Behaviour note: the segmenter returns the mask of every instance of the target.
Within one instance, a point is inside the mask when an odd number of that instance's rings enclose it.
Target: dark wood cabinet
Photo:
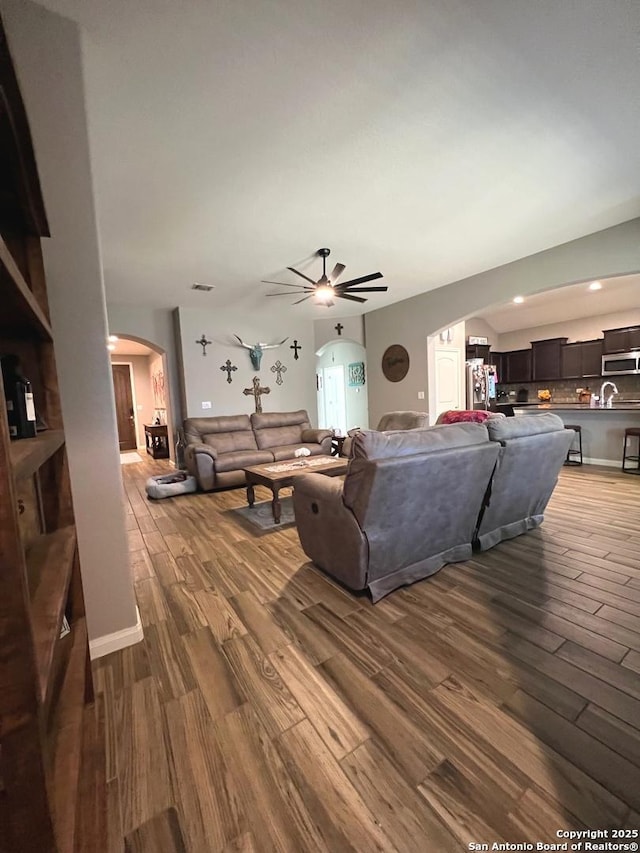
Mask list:
[[[602,373],[603,340],[599,339],[597,340],[582,342],[582,377],[600,377]]]
[[[640,326],[630,326],[621,328],[603,331],[603,353],[607,354],[621,352],[627,352],[631,350],[640,348]]]
[[[532,342],[532,381],[544,381],[558,379],[561,375],[561,347],[569,340],[565,337]]]
[[[532,349],[524,349],[503,353],[503,373],[506,375],[504,381],[508,383],[526,382],[530,382],[532,378],[531,368],[532,362]]]
[[[561,355],[561,378],[584,378],[599,377],[601,372],[602,340],[592,340],[594,341],[577,342],[563,345]]]
[[[482,358],[485,363],[489,363],[490,345],[467,344],[465,352],[466,360]]]
[[[506,382],[506,377],[504,361],[504,354],[499,352],[489,352],[489,363],[495,366],[498,378],[497,381],[502,383]]]

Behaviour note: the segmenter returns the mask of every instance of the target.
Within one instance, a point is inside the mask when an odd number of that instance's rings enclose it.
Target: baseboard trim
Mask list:
[[[602,459],[590,458],[584,457],[584,463],[586,464],[602,466],[617,468],[621,469],[621,459],[617,460],[606,459]]]
[[[97,638],[89,642],[90,658],[94,660],[142,641],[144,635],[139,611],[136,605],[136,614],[137,620],[135,625]]]

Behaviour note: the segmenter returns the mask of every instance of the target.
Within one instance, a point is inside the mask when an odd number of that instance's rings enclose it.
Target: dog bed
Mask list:
[[[147,480],[145,488],[148,498],[156,500],[175,496],[181,494],[194,493],[197,489],[196,478],[182,471],[177,471],[169,474],[151,477]]]

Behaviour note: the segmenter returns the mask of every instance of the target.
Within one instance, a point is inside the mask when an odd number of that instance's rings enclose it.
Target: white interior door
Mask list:
[[[322,369],[322,377],[324,408],[324,428],[338,430],[346,434],[346,406],[344,376],[344,365],[330,366]]]
[[[444,411],[451,409],[463,409],[463,387],[461,370],[462,366],[460,349],[455,348],[435,348],[435,393],[436,417]]]

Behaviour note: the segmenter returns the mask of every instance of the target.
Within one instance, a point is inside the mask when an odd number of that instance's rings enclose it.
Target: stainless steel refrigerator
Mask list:
[[[466,362],[466,397],[467,409],[489,409],[496,401],[496,386],[498,379],[496,366],[483,363],[482,359],[474,359]]]

